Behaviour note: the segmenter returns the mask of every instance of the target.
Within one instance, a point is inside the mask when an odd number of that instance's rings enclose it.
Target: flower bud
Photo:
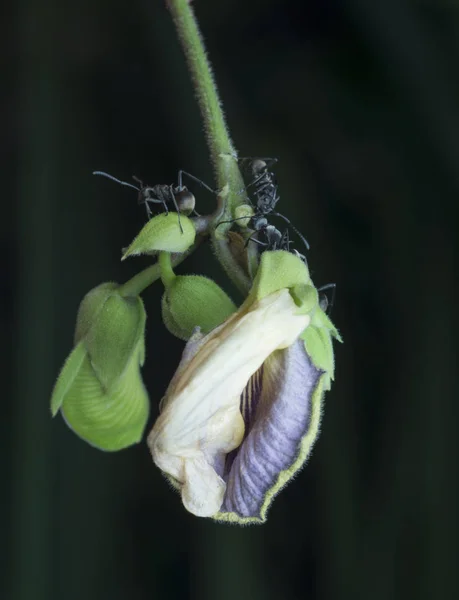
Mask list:
[[[175,252],[181,253],[186,251],[195,241],[196,232],[192,221],[184,215],[180,215],[180,223],[178,214],[174,212],[162,213],[150,219],[130,245],[124,252],[122,260],[128,257],[143,254],[147,254],[158,251]]]
[[[250,205],[246,204],[242,204],[237,206],[234,212],[234,218],[240,228],[248,227],[251,218],[254,214],[254,209]]]
[[[176,276],[167,287],[162,298],[162,312],[163,320],[168,330],[174,335],[182,339],[188,340],[196,327],[200,328],[202,333],[206,334],[218,326],[236,311],[236,306],[224,291],[213,281],[203,276],[193,275],[186,276]]]
[[[75,337],[75,347],[66,361],[56,382],[51,399],[51,411],[54,417],[60,409],[69,427],[87,442],[101,449],[111,451],[118,450],[140,441],[147,421],[149,410],[148,396],[140,375],[140,368],[144,360],[144,333],[146,316],[142,301],[139,297],[123,297],[117,292],[118,285],[114,283],[104,283],[88,293],[82,302],[78,313]]]

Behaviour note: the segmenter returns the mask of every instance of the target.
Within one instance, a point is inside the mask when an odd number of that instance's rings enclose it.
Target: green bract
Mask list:
[[[178,214],[174,212],[160,214],[152,218],[142,229],[135,239],[125,251],[123,255],[122,260],[132,256],[160,251],[184,253],[195,242],[196,232],[192,221],[184,215],[180,215],[181,230],[178,218]]]
[[[144,333],[146,317],[142,301],[139,297],[123,297],[117,292],[118,284],[104,283],[88,293],[80,305],[75,334],[75,347],[66,361],[56,382],[51,400],[51,411],[53,416],[60,410],[69,427],[87,442],[103,450],[118,450],[140,441],[147,421],[149,410],[148,396],[141,379],[140,368],[144,360]]]
[[[162,314],[165,325],[172,334],[184,340],[188,340],[196,327],[200,327],[202,333],[206,334],[225,321],[237,308],[225,292],[213,281],[203,276],[194,275],[176,276],[167,286],[162,299]]]

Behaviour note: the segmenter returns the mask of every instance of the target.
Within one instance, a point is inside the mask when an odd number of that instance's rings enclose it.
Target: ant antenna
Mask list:
[[[215,229],[217,229],[220,225],[228,223],[232,223],[245,219],[249,219],[253,217],[247,216],[241,216],[243,217],[238,217],[233,219],[221,221],[216,225]]]
[[[178,187],[183,189],[182,176],[185,175],[197,183],[202,187],[206,189],[210,192],[214,194],[216,194],[218,190],[213,189],[201,180],[193,175],[185,171],[181,170],[180,169],[178,176]]]
[[[271,212],[271,214],[280,218],[281,218],[292,228],[302,241],[308,251],[310,250],[310,246],[306,239],[304,237],[299,231],[290,221],[288,218],[281,214],[276,212]]]
[[[100,171],[95,171],[91,174],[96,175],[98,175],[103,176],[121,185],[129,187],[135,189],[136,191],[140,191],[140,188],[137,187],[127,182],[122,181],[107,173]],[[140,183],[140,181],[135,178],[134,179]]]

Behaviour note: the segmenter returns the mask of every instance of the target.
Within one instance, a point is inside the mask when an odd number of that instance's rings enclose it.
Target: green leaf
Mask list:
[[[81,341],[72,351],[66,360],[56,381],[53,391],[50,403],[51,412],[53,417],[57,414],[62,404],[67,391],[69,390],[78,374],[82,364],[86,356],[86,350],[83,343]]]
[[[184,215],[180,215],[181,230],[178,218],[178,214],[174,212],[169,212],[169,214],[163,213],[153,218],[145,225],[137,236],[124,253],[122,260],[128,257],[152,252],[153,251],[178,252],[185,252],[195,241],[196,232],[192,221]]]

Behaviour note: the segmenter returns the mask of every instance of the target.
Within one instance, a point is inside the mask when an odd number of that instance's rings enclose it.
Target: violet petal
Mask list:
[[[318,434],[320,417],[320,403],[323,393],[323,372],[314,366],[305,350],[304,344],[300,339],[287,349],[275,352],[249,382],[250,411],[243,395],[241,410],[245,421],[247,434],[240,447],[229,458],[230,462],[224,470],[230,473],[225,476],[227,487],[222,508],[214,518],[220,520],[242,522],[263,522],[272,499],[304,463]],[[261,373],[261,387],[259,381]]]

